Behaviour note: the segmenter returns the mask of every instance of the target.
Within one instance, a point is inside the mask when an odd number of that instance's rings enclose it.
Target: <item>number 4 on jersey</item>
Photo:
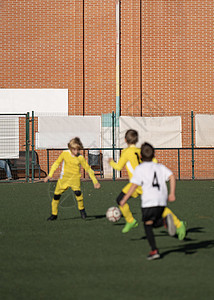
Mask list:
[[[152,185],[153,187],[157,187],[158,189],[159,190],[160,190],[160,186],[158,182],[158,179],[155,171],[154,174]]]

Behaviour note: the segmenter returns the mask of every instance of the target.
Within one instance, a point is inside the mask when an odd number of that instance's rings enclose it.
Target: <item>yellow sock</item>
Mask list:
[[[80,210],[84,209],[83,197],[82,193],[80,196],[76,196],[77,203],[78,205],[78,209]]]
[[[134,219],[129,207],[128,203],[125,203],[125,205],[123,207],[119,206],[120,209],[126,221],[126,222],[131,223],[135,220]]]
[[[167,207],[166,206],[163,212],[162,217],[164,218],[169,214],[171,214],[173,218],[174,226],[175,224],[176,228],[179,228],[181,226],[181,222],[180,221],[174,213]]]
[[[56,200],[52,199],[52,205],[51,203],[52,207],[52,213],[53,215],[57,215],[58,214],[58,210],[59,200]]]

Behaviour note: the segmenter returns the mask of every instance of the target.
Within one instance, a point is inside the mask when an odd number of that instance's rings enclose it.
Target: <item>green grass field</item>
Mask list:
[[[91,182],[83,182],[82,186],[88,217],[85,221],[81,219],[71,191],[66,192],[62,197],[57,221],[51,222],[46,221],[50,214],[50,203],[54,188],[54,183],[37,183],[33,184],[19,183],[4,183],[0,184],[1,196],[0,225],[0,249],[1,253],[0,276],[0,296],[1,300],[14,299],[71,299],[110,300],[114,299],[129,300],[177,299],[181,300],[214,299],[214,231],[213,218],[214,185],[212,181],[182,181],[177,183],[177,201],[168,205],[178,217],[188,222],[188,234],[183,242],[174,237],[169,237],[165,228],[155,229],[156,242],[162,256],[161,260],[151,261],[146,260],[149,248],[144,232],[142,221],[139,227],[126,234],[121,233],[124,223],[123,218],[116,224],[109,223],[105,217],[105,213],[108,207],[115,206],[115,199],[126,182],[101,182],[102,186],[101,190],[95,190]],[[140,198],[129,201],[134,216],[137,220],[141,220]]]

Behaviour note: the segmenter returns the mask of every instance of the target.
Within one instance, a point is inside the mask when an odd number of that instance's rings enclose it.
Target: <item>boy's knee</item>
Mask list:
[[[54,194],[54,200],[59,200],[61,196],[62,195],[58,194],[60,195]]]
[[[147,220],[149,221],[145,221],[145,225],[149,225],[147,226],[152,225],[153,225],[153,221],[151,220]]]
[[[124,194],[122,191],[116,199],[117,204],[120,205],[120,203],[123,198],[125,194]]]
[[[78,191],[74,191],[74,192],[77,197],[81,196],[81,191],[79,189]]]
[[[117,198],[116,201],[119,206],[120,204],[121,199]]]

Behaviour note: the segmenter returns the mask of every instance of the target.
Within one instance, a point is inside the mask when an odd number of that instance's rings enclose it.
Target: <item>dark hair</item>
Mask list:
[[[150,144],[145,142],[145,143],[141,145],[141,155],[142,161],[152,161],[153,157],[154,159],[155,152],[153,146]]]
[[[126,132],[125,136],[126,142],[129,144],[136,144],[138,141],[138,132],[136,130],[130,129]]]

